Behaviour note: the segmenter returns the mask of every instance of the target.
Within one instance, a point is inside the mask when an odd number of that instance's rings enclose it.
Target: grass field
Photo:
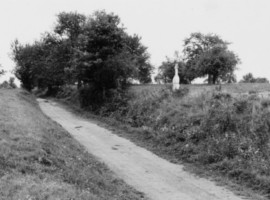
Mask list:
[[[41,112],[34,97],[30,94],[22,90],[16,90],[0,89],[0,199],[7,200],[78,200],[128,200],[145,199],[141,193],[135,191],[120,180],[115,177],[110,170],[92,156],[65,131],[60,126],[49,119]]]

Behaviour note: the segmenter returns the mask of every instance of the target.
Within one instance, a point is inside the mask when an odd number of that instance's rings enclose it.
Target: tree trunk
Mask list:
[[[81,79],[78,79],[77,88],[78,89],[80,89],[82,85],[82,83]]]
[[[53,90],[52,85],[48,85],[48,89],[46,95],[50,96],[52,94]]]
[[[106,96],[105,89],[105,87],[103,87],[102,92],[103,96],[103,100],[105,100]]]
[[[217,75],[213,75],[212,82],[213,80],[213,84],[216,84],[217,82],[218,76]]]
[[[210,74],[208,74],[208,82],[209,86],[211,84],[213,84],[213,76]]]

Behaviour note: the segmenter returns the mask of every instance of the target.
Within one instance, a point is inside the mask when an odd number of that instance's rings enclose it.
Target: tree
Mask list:
[[[142,83],[150,83],[151,81],[151,74],[153,70],[153,67],[149,62],[150,55],[147,52],[147,48],[141,43],[141,39],[138,35],[134,35],[132,36],[126,35],[125,42],[124,40],[124,45],[125,51],[128,51],[130,55],[133,58],[131,58],[135,64],[136,71],[134,74],[133,78],[139,80],[141,84]]]
[[[236,75],[232,72],[230,73],[228,73],[224,75],[220,78],[220,82],[227,83],[236,83],[237,82]]]
[[[15,71],[15,76],[21,81],[22,85],[25,89],[29,90],[33,89],[35,81],[37,78],[35,75],[35,69],[39,64],[39,60],[39,56],[38,45],[35,44],[31,46],[32,45],[23,45],[18,42],[18,40],[15,40],[12,45],[12,53],[13,57],[12,57],[16,64]],[[37,76],[40,72],[36,74]]]
[[[249,74],[244,75],[241,81],[239,82],[248,83],[254,83],[255,81],[255,79],[252,73],[247,73]]]
[[[247,73],[247,74],[243,76],[242,80],[239,82],[244,83],[269,83],[269,80],[266,78],[260,78],[262,77],[255,78],[252,73]]]
[[[42,63],[40,67],[42,70],[42,74],[38,74],[42,80],[43,85],[40,84],[39,87],[47,87],[48,89],[48,93],[49,93],[53,92],[54,88],[56,90],[61,86],[67,83],[68,83],[67,75],[66,73],[66,69],[71,69],[72,50],[70,47],[70,42],[66,39],[60,39],[56,36],[52,34],[47,34],[45,35],[44,35],[39,44],[41,49],[42,49],[42,54],[40,59]]]
[[[186,71],[190,74],[191,78],[203,77],[207,75],[209,84],[214,84],[219,80],[221,80],[228,76],[228,74],[233,74],[234,70],[236,69],[236,65],[240,62],[239,58],[231,51],[228,50],[229,43],[223,40],[217,35],[209,34],[205,35],[201,33],[192,33],[189,37],[184,40],[184,48],[183,52],[185,57],[186,67]]]
[[[171,83],[175,73],[175,69],[174,69],[176,62],[175,60],[173,61],[167,58],[167,60],[163,62],[159,68],[159,72],[155,79],[156,79],[156,81],[162,80],[165,83]],[[182,61],[180,61],[176,64],[178,64],[178,74],[180,78],[180,83],[183,84],[187,84],[190,82],[189,78],[186,73],[185,69],[185,63]]]
[[[64,12],[62,12],[57,15],[57,23],[54,29],[54,32],[69,39],[73,44],[74,46],[78,37],[83,31],[84,25],[86,21],[86,16],[75,12],[68,12],[70,13]]]
[[[17,88],[17,85],[15,83],[15,78],[14,77],[10,77],[9,81],[8,82],[8,83],[11,88]]]
[[[65,70],[66,67],[69,67],[70,55],[71,55],[69,45],[66,45],[65,40],[61,40],[53,35],[49,34],[45,34],[40,40],[31,45],[30,44],[22,45],[16,40],[12,46],[13,54],[13,58],[16,63],[15,76],[22,82],[22,86],[27,89],[30,90],[35,87],[44,88],[48,88],[49,94],[54,87],[58,87],[66,83]]]
[[[137,79],[143,82],[149,82],[152,66],[148,63],[149,57],[146,51],[146,47],[142,45],[138,36],[130,36],[126,33],[124,28],[120,26],[120,18],[116,15],[112,14],[108,14],[103,11],[93,13],[95,14],[89,19],[85,25],[84,32],[78,39],[79,44],[75,54],[75,59],[78,75],[85,84],[91,83],[103,90],[106,90],[114,88],[122,88],[126,87],[130,78]]]
[[[256,78],[256,81],[254,82],[259,83],[269,83],[269,80],[267,78],[261,77]]]
[[[224,45],[217,45],[207,50],[201,53],[201,54],[197,59],[196,67],[200,72],[203,75],[208,75],[208,83],[216,84],[219,80],[226,80],[226,78],[231,77],[239,61],[238,59],[233,52],[227,50],[227,47]],[[228,80],[232,82],[232,79]]]
[[[82,35],[84,31],[85,25],[87,19],[85,15],[77,13],[78,12],[62,12],[57,15],[57,23],[54,29],[54,33],[60,36],[65,48],[66,49],[63,56],[68,57],[69,57],[69,60],[66,60],[65,75],[67,79],[68,77],[68,82],[71,83],[77,82],[78,83],[78,87],[80,87],[82,83],[81,77],[80,76],[81,72],[79,72],[80,66],[81,64],[77,62],[78,60],[76,56],[79,56],[76,54],[79,48],[78,46],[84,44],[82,43],[78,43],[78,38]]]
[[[5,71],[4,70],[0,70],[0,76],[5,74]],[[1,64],[0,66],[1,68]]]
[[[5,81],[0,84],[0,88],[10,88],[8,81],[5,80]]]
[[[79,76],[85,84],[90,83],[94,84],[97,87],[104,89],[116,88],[118,83],[117,79],[120,79],[121,74],[126,74],[121,70],[125,70],[122,65],[118,65],[112,66],[108,61],[117,56],[116,62],[119,64],[120,54],[123,48],[124,29],[119,27],[120,21],[119,17],[115,15],[111,14],[107,14],[103,11],[101,12],[97,12],[89,19],[85,25],[83,36],[80,37],[78,42],[80,43],[76,52],[76,61],[77,71],[79,71]]]

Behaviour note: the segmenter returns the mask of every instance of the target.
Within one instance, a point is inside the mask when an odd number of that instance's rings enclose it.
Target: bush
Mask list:
[[[176,97],[181,97],[179,98],[186,96],[189,92],[189,88],[185,87],[186,88],[180,88],[180,89],[175,91],[174,93],[173,91],[173,96]]]
[[[264,108],[268,108],[270,105],[270,99],[263,99],[261,102],[262,107]]]
[[[115,89],[105,90],[103,91],[93,85],[87,85],[79,89],[79,99],[80,105],[81,107],[100,115],[104,116],[108,116],[113,113],[115,114],[119,113],[122,114],[122,108],[123,110],[126,106],[128,99],[128,94],[126,94],[125,90],[119,89]]]
[[[4,82],[0,84],[0,88],[2,88],[11,89],[11,88],[8,82],[6,81],[4,81]]]
[[[12,88],[17,88],[17,85],[15,83],[15,78],[14,77],[10,77],[9,82],[9,86]]]
[[[13,89],[17,88],[17,86],[14,81],[15,81],[15,78],[14,77],[10,77],[9,81],[4,81],[4,82],[0,84],[0,88]]]

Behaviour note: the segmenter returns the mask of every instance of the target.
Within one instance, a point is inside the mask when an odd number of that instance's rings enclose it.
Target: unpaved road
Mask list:
[[[121,179],[138,190],[146,194],[146,196],[153,200],[238,200],[242,199],[226,189],[216,185],[211,181],[196,177],[183,170],[183,166],[179,165],[173,164],[134,144],[128,140],[111,133],[110,131],[95,124],[88,120],[79,117],[66,110],[56,103],[54,102],[41,99],[38,99],[41,108],[45,114],[58,123],[64,128],[87,149],[90,153],[94,155],[103,162]]]

